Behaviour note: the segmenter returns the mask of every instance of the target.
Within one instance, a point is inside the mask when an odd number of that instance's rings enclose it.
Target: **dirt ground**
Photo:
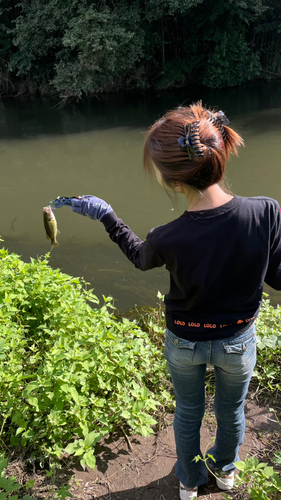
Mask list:
[[[162,428],[158,433],[149,438],[144,438],[137,436],[126,437],[122,432],[107,437],[101,442],[96,450],[98,454],[96,470],[84,470],[78,465],[64,468],[56,479],[55,485],[64,484],[72,485],[70,490],[75,500],[178,500],[178,482],[174,470],[176,458],[173,430],[173,415],[167,415]],[[268,408],[258,406],[250,394],[245,407],[247,426],[245,440],[240,451],[240,458],[244,459],[246,455],[251,456],[255,455],[260,460],[269,463],[270,458],[277,449],[281,450],[281,428],[273,413],[269,402]],[[44,475],[34,470],[32,475],[24,474],[20,477],[15,469],[8,471],[24,482],[30,479],[35,480],[35,486],[31,493],[39,499],[53,499],[54,495],[50,491]],[[209,401],[201,432],[201,449],[204,449],[215,435],[215,419],[212,412],[212,401]],[[199,488],[199,500],[223,500],[222,491],[217,488],[214,480],[210,478],[209,483]],[[246,494],[237,491],[230,494],[235,500],[247,498]]]
[[[75,477],[81,486],[75,485],[71,490],[75,498],[86,500],[109,500],[113,499],[126,500],[178,500],[178,482],[174,470],[176,456],[172,422],[174,417],[170,415],[167,419],[170,424],[155,436],[148,438],[141,438],[137,435],[130,438],[132,452],[125,437],[116,435],[111,439],[105,439],[99,450],[99,457],[95,471],[84,472],[76,470]],[[244,459],[245,455],[255,455],[264,461],[268,461],[268,456],[264,456],[265,451],[270,454],[277,439],[281,440],[280,426],[276,420],[274,414],[265,408],[260,408],[253,400],[248,399],[245,408],[247,427],[244,443],[241,448],[240,458]],[[204,419],[201,432],[201,450],[205,449],[215,435],[215,419],[209,410]],[[214,480],[210,479],[209,483],[199,488],[199,498],[206,500],[222,500],[222,492],[217,488]]]

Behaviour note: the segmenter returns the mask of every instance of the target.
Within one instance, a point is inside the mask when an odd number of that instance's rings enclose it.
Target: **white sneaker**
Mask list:
[[[180,500],[188,500],[197,499],[198,487],[193,488],[189,488],[184,486],[183,483],[180,482],[179,492],[180,496]]]
[[[222,490],[230,490],[233,488],[234,484],[234,470],[230,471],[214,470],[214,473],[216,477],[216,482],[218,487]]]

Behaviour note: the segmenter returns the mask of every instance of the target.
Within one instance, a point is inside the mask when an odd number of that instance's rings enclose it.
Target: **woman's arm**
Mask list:
[[[128,259],[139,269],[144,271],[156,267],[161,267],[164,263],[153,249],[149,239],[149,233],[146,241],[143,241],[137,236],[133,232],[115,213],[112,208],[108,203],[101,199],[91,195],[83,195],[85,196],[75,198],[59,197],[51,203],[55,208],[59,208],[64,205],[68,206],[72,206],[72,210],[80,215],[87,216],[94,220],[98,220],[102,222],[111,239],[116,243]]]
[[[103,218],[102,222],[112,241],[118,244],[119,247],[129,260],[139,269],[144,271],[156,267],[161,267],[164,263],[154,251],[150,242],[149,233],[145,242],[134,234],[132,230],[112,211]]]

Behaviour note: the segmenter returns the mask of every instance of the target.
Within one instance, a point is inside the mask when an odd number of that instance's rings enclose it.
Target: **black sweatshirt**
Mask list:
[[[167,224],[151,230],[144,241],[137,237],[114,212],[107,214],[102,221],[111,238],[135,266],[143,271],[164,265],[170,274],[170,291],[165,297],[167,327],[177,336],[191,340],[211,340],[238,335],[244,332],[258,315],[264,282],[276,290],[281,290],[281,217],[279,203],[272,199],[263,197],[247,198],[235,196],[228,203],[210,210],[184,212],[179,218]]]

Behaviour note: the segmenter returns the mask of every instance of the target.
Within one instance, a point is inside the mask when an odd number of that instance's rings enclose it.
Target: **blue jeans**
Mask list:
[[[218,340],[193,342],[179,338],[167,329],[165,344],[165,355],[172,377],[176,401],[174,428],[177,457],[175,468],[177,476],[186,487],[195,487],[207,482],[208,471],[204,461],[194,462],[194,457],[198,455],[202,456],[200,448],[200,429],[205,410],[205,377],[207,364],[213,365],[215,374],[215,391],[214,410],[217,421],[216,441],[213,447],[207,452],[215,458],[215,463],[211,460],[210,464],[213,468],[228,471],[235,469],[234,462],[239,460],[238,451],[244,439],[245,426],[244,405],[249,384],[256,361],[256,344],[255,327],[253,323],[248,330],[239,336]]]

